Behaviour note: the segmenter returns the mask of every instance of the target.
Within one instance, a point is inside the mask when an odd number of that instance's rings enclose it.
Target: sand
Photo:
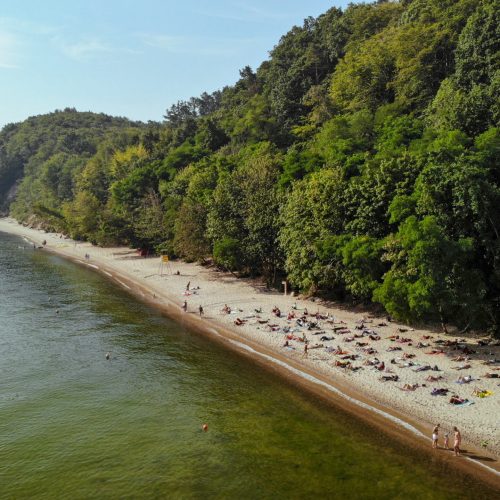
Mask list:
[[[413,433],[415,438],[429,444],[433,425],[441,423],[440,446],[445,432],[450,432],[450,446],[453,442],[452,425],[461,429],[464,445],[475,451],[474,455],[498,473],[500,450],[499,418],[500,414],[500,379],[483,377],[487,373],[500,373],[500,362],[489,365],[483,364],[489,360],[500,360],[500,345],[481,346],[477,342],[487,336],[459,337],[428,329],[413,329],[381,317],[371,317],[339,305],[310,300],[303,300],[266,289],[256,281],[238,279],[231,274],[180,261],[160,265],[160,258],[145,258],[129,248],[99,248],[87,243],[77,243],[62,236],[22,226],[12,219],[0,219],[0,231],[21,236],[39,245],[46,239],[46,250],[56,252],[105,275],[138,297],[168,311],[171,316],[182,319],[199,330],[224,340],[262,364],[270,365],[291,379],[302,378],[303,384],[332,395],[348,409],[359,412],[374,409],[373,418],[381,420],[383,425],[399,427],[400,433]],[[336,366],[336,362],[347,362],[331,351],[338,346],[351,355],[359,356],[350,363],[356,370]],[[306,308],[308,312],[306,320],[317,323],[318,329],[299,327],[295,318],[287,320],[288,312],[302,317]],[[452,393],[470,401],[472,405],[456,406],[449,402]],[[375,357],[386,365],[384,371],[365,364]],[[491,396],[483,398],[472,395],[475,388],[492,392]],[[475,380],[466,384],[455,383],[460,376],[470,376]],[[433,388],[449,389],[447,395],[430,395]],[[437,366],[439,371],[414,371],[426,365]],[[402,391],[404,384],[419,384],[414,391]],[[364,352],[357,342],[377,350],[372,354]],[[293,337],[286,348],[284,327]],[[460,340],[458,347],[436,343]],[[435,383],[425,380],[429,375],[443,378]],[[398,381],[382,381],[381,377],[398,376]],[[271,312],[274,307],[281,309],[281,318]],[[467,355],[462,352],[464,345],[475,352]],[[221,312],[226,303],[231,310],[230,315]],[[329,319],[318,319],[312,316],[318,312]],[[304,354],[304,336],[308,343],[308,354]],[[468,356],[466,361],[453,361],[458,356]],[[234,324],[237,318],[245,321],[241,327]],[[186,314],[181,309],[185,300],[188,308]],[[320,340],[323,336],[335,338],[331,340]],[[338,328],[346,328],[349,333],[342,333]],[[418,348],[419,341],[429,346]],[[199,314],[200,304],[203,308],[203,318]],[[431,355],[433,349],[444,352]],[[463,364],[471,367],[458,370]],[[355,335],[361,336],[348,342]]]

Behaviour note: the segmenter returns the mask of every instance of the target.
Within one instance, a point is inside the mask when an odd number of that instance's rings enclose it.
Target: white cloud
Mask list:
[[[231,55],[236,53],[240,50],[241,46],[256,43],[256,38],[238,38],[216,37],[187,37],[158,34],[146,34],[142,33],[136,35],[143,44],[149,47],[157,48],[171,53],[182,54],[195,54],[209,56],[218,56]]]
[[[18,61],[18,40],[13,34],[6,32],[0,32],[0,68],[7,69],[13,69],[18,68],[17,59]]]
[[[52,41],[66,56],[79,61],[89,59],[99,54],[112,52],[115,50],[109,45],[96,38],[88,38],[73,42],[69,42],[60,37],[53,37]]]
[[[183,49],[182,48],[185,44],[187,39],[184,37],[166,35],[158,34],[160,35],[148,34],[139,34],[138,37],[144,44],[148,46],[167,50],[172,52],[176,52]]]

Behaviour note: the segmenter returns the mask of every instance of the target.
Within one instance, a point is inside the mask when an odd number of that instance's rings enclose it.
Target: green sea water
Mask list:
[[[114,286],[99,275],[42,251],[33,251],[23,240],[0,233],[0,498],[86,499],[115,498],[326,498],[423,499],[492,498],[496,494],[471,478],[464,478],[439,461],[420,456],[339,409],[334,409],[207,339],[163,317]],[[201,432],[201,424],[207,422],[210,431]],[[112,359],[104,359],[109,350]]]

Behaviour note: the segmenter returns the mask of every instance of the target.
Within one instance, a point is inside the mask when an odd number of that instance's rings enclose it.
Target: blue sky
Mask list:
[[[0,127],[8,123],[20,121],[30,116],[68,107],[117,115],[139,120],[161,120],[166,108],[178,100],[213,91],[237,80],[238,70],[248,64],[255,68],[268,57],[268,52],[293,25],[302,24],[304,17],[319,15],[334,5],[346,7],[347,1],[307,0],[32,0],[2,0],[0,15]]]

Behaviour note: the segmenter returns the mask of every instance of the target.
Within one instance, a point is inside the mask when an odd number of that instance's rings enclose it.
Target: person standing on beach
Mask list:
[[[435,450],[438,446],[438,436],[440,424],[438,424],[434,427],[432,435],[432,446]]]
[[[204,313],[204,311],[202,305],[199,305],[199,314],[201,318]]]
[[[190,289],[190,282],[189,280],[186,286],[186,291],[189,291]]]
[[[187,312],[187,301],[184,301],[182,308],[184,312]]]
[[[448,432],[444,434],[444,448],[448,450],[449,448],[449,432]]]
[[[454,433],[454,447],[455,456],[459,456],[460,454],[461,437],[461,433],[460,432],[456,426],[453,427]]]

